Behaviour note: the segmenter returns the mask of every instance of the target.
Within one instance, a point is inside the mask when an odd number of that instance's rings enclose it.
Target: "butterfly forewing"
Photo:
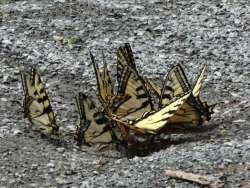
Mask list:
[[[118,84],[121,83],[123,72],[124,74],[124,70],[125,66],[129,66],[130,67],[136,71],[136,67],[134,59],[132,50],[129,44],[130,43],[125,43],[124,46],[119,47],[117,54],[117,78]]]
[[[199,76],[198,77],[198,78],[194,86],[192,91],[192,95],[195,97],[199,97],[198,96],[200,93],[201,87],[201,83],[203,79],[205,70],[206,69],[206,65],[202,70]]]
[[[164,105],[163,106],[167,105],[170,101],[172,98],[180,96],[187,92],[191,89],[191,87],[188,82],[183,70],[180,65],[178,65],[173,68],[170,71],[165,79],[161,93],[160,105]]]
[[[108,68],[106,63],[104,61],[103,76],[104,88],[106,91],[107,98],[108,96],[110,99],[111,101],[111,99],[114,95],[113,90],[113,86],[110,75],[109,74]]]
[[[187,99],[189,97],[190,93],[187,94],[172,102],[168,105],[157,111],[147,116],[142,119],[137,121],[134,125],[134,126],[139,128],[148,130],[157,131],[167,124],[170,118],[173,117],[178,110]]]
[[[149,88],[149,90],[155,94],[159,99],[161,98],[161,94],[162,88],[157,84],[153,82],[153,81],[146,78],[144,78],[147,88]]]
[[[119,117],[123,119],[127,119],[134,120],[142,116],[145,112],[152,111],[153,109],[152,101],[143,79],[137,72],[135,63],[132,50],[129,44],[126,43],[118,49],[117,56],[117,74],[118,88],[117,95],[122,96],[127,96],[127,98],[124,102],[119,105],[114,107],[113,112],[115,114]]]
[[[171,73],[168,74],[171,79],[172,77],[175,82],[172,82],[172,86],[170,82],[166,83],[167,87],[171,87],[176,89],[177,91],[174,92],[174,96],[178,96],[178,95],[187,91],[188,90],[192,90],[192,92],[190,96],[187,100],[177,112],[169,121],[170,124],[193,124],[198,125],[203,123],[204,119],[210,119],[211,112],[208,107],[204,105],[204,103],[200,100],[199,93],[200,93],[202,80],[204,76],[205,68],[207,67],[204,67],[199,75],[195,84],[193,88],[191,87],[181,66],[179,65],[178,65],[169,72]],[[164,102],[164,100],[161,101]]]
[[[146,113],[140,118],[139,118],[135,121],[123,121],[115,116],[111,117],[117,124],[120,128],[120,129],[124,131],[123,134],[125,141],[129,136],[131,131],[135,132],[137,134],[148,134],[152,135],[153,134],[157,134],[160,129],[167,125],[168,121],[176,112],[180,107],[187,99],[190,94],[191,93],[187,93],[187,94],[172,102],[167,106],[157,111],[151,111],[147,113]]]
[[[106,92],[103,80],[103,77],[99,69],[98,65],[95,61],[94,57],[90,51],[90,55],[94,69],[97,82],[97,85],[98,89],[101,102],[105,104],[106,102],[107,93]]]
[[[120,94],[126,95],[130,97],[124,102],[114,109],[113,113],[122,118],[133,120],[140,117],[146,112],[152,111],[153,109],[152,105],[151,98],[142,80],[132,69],[128,69],[129,73],[129,74],[128,78],[121,83]]]
[[[104,63],[103,72],[101,73],[99,69],[98,65],[95,61],[93,55],[90,53],[96,77],[98,89],[99,97],[99,99],[101,103],[108,113],[110,106],[112,106],[114,100],[116,100],[116,97],[113,92],[113,87],[112,83],[108,70],[106,62],[102,62]]]
[[[108,124],[109,123],[108,119],[104,116],[103,112],[99,110],[91,99],[87,96],[80,92],[77,98],[78,109],[80,116],[80,124],[77,128],[76,134],[76,138],[75,138],[78,143],[78,145],[82,145],[83,143],[87,145],[102,144],[107,144],[111,143],[112,139],[112,135]]]

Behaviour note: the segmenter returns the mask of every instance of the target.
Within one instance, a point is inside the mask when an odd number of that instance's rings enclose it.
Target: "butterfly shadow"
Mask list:
[[[167,148],[173,145],[178,145],[186,143],[190,143],[210,139],[211,134],[208,134],[214,129],[220,125],[218,124],[214,125],[210,125],[205,127],[198,128],[194,130],[188,134],[171,135],[169,134],[167,138],[159,139],[154,139],[150,141],[152,142],[145,144],[137,144],[130,147],[127,152],[128,152],[127,157],[131,158],[135,156],[143,157]],[[205,134],[202,133],[207,133]]]

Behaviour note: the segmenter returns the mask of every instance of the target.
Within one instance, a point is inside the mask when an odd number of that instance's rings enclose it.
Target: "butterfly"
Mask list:
[[[126,82],[121,81],[124,80],[128,80],[129,74],[132,71],[127,71],[132,69],[135,75],[140,78],[141,82],[146,88],[146,90],[144,86],[144,91],[151,91],[157,95],[159,99],[159,109],[169,104],[172,99],[181,96],[190,91],[192,91],[190,95],[187,100],[176,113],[169,121],[165,131],[170,131],[169,127],[173,127],[177,130],[184,130],[187,128],[193,127],[193,125],[200,125],[210,120],[213,112],[214,105],[209,106],[206,101],[203,101],[200,96],[201,85],[203,77],[204,77],[205,67],[202,70],[193,88],[192,86],[191,86],[182,68],[179,64],[170,70],[166,77],[162,88],[158,85],[149,80],[144,77],[138,75],[138,74],[130,45],[127,43],[123,46],[119,47],[117,54],[117,79],[121,84],[126,86]],[[151,104],[152,102],[150,97]],[[119,88],[125,88],[124,87]]]
[[[81,92],[75,97],[78,110],[80,117],[80,122],[76,129],[75,138],[76,141],[78,146],[84,145],[91,146],[96,145],[100,149],[105,147],[113,143],[114,137],[113,133],[110,127],[110,123],[109,119],[105,116],[103,111],[97,107],[92,99],[88,96]]]
[[[195,128],[195,126],[204,124],[211,119],[211,115],[213,112],[214,105],[209,106],[206,101],[203,101],[200,96],[201,85],[204,75],[206,67],[203,68],[196,81],[194,86],[192,87],[189,82],[186,76],[182,67],[178,63],[178,65],[172,68],[169,72],[166,77],[162,88],[156,84],[151,81],[147,80],[147,84],[151,89],[159,98],[159,106],[160,108],[164,106],[168,105],[172,98],[177,97],[191,90],[191,94],[187,100],[176,113],[168,122],[169,126],[166,126],[164,131],[170,131],[171,127],[173,129],[184,131],[190,128]]]
[[[123,135],[126,139],[129,135],[129,131],[132,130],[140,134],[156,134],[168,123],[169,119],[174,116],[176,112],[182,105],[187,99],[189,97],[190,93],[186,93],[186,94],[176,99],[171,101],[170,104],[156,111],[150,111],[145,113],[141,118],[137,118],[136,120],[132,120],[128,119],[125,121],[123,121],[115,115],[112,115],[111,118],[113,120],[117,123],[121,130],[122,129],[128,130],[123,132]]]
[[[40,76],[35,68],[32,68],[30,72],[21,72],[21,76],[23,89],[25,94],[23,102],[24,113],[24,117],[29,119],[29,121],[41,131],[41,133],[46,135],[51,134],[58,135],[59,127],[56,123],[55,115],[52,109],[52,107],[50,103],[48,95],[46,93],[45,88]]]
[[[121,76],[120,83],[118,83],[118,90],[116,94],[113,92],[108,94],[107,90],[107,86],[111,86],[110,77],[106,68],[107,67],[104,63],[104,69],[101,73],[98,66],[95,61],[93,56],[91,56],[92,63],[94,68],[97,82],[98,93],[100,101],[103,105],[104,109],[104,113],[110,118],[111,114],[115,114],[117,119],[118,118],[121,120],[125,120],[127,119],[134,120],[142,116],[146,112],[152,111],[152,105],[149,93],[148,93],[144,83],[138,74],[133,71],[130,67],[124,66],[123,75]],[[112,125],[113,125],[111,129],[115,129],[116,136],[119,140],[123,141],[122,135],[123,129],[120,129],[121,127],[117,130],[118,127],[113,120]],[[103,76],[107,74],[109,76]],[[109,82],[110,84],[104,84]]]
[[[127,101],[123,102],[115,112],[114,110],[112,120],[116,121],[126,138],[128,135],[129,129],[138,132],[145,134],[148,133],[157,134],[157,131],[167,124],[167,120],[174,115],[177,110],[185,101],[189,97],[188,91],[185,92],[186,96],[179,96],[179,101],[176,96],[176,101],[175,101],[159,111],[154,111],[152,102],[151,97],[147,88],[146,83],[143,77],[141,77],[136,69],[135,63],[132,51],[130,46],[128,43],[123,46],[119,47],[117,54],[117,72],[118,88],[118,92],[121,96],[125,94],[131,97]]]

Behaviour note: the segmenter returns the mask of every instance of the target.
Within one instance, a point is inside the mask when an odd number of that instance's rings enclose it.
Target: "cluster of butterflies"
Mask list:
[[[157,136],[164,134],[194,132],[198,127],[203,126],[209,121],[213,112],[214,105],[209,106],[206,101],[203,101],[200,96],[201,84],[204,75],[205,67],[203,68],[194,85],[191,86],[181,66],[179,65],[175,66],[170,70],[161,86],[142,76],[138,73],[130,45],[127,43],[118,48],[117,57],[117,81],[118,85],[116,93],[105,61],[101,72],[92,54],[90,54],[96,77],[98,90],[98,96],[101,107],[97,107],[92,98],[81,92],[75,97],[80,119],[80,123],[76,126],[76,130],[74,138],[78,145],[97,146],[99,149],[107,147],[121,146],[128,148],[132,145],[140,143],[147,145],[151,144]],[[22,83],[25,95],[23,103],[24,111],[24,116],[44,134],[50,134],[59,135],[59,127],[56,122],[56,119],[43,83],[36,69],[32,68],[30,72],[21,72]]]

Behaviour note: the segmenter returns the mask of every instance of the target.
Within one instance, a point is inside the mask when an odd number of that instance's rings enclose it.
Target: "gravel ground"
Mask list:
[[[195,184],[170,178],[165,175],[165,170],[172,169],[218,177],[225,182],[225,187],[250,187],[250,170],[250,99],[250,4],[248,0],[197,1],[193,0],[163,1],[158,0],[138,1],[105,0],[91,1],[44,0],[16,1],[0,1],[0,107],[0,187],[179,187],[200,187]],[[77,122],[77,111],[72,97],[79,91],[94,95],[96,91],[94,75],[88,53],[89,48],[101,62],[101,49],[105,52],[106,60],[113,75],[115,75],[115,53],[118,47],[125,42],[130,42],[134,51],[139,71],[143,74],[158,82],[163,79],[165,73],[176,63],[182,63],[192,81],[205,63],[208,67],[202,94],[210,103],[219,103],[210,123],[219,126],[215,129],[202,134],[176,135],[171,136],[172,140],[165,148],[142,157],[136,156],[129,160],[112,151],[105,153],[97,153],[93,151],[81,152],[74,147],[71,136]],[[30,130],[30,125],[23,117],[22,110],[16,101],[21,101],[23,96],[19,74],[19,70],[24,69],[31,65],[36,66],[40,71],[44,80],[62,131],[65,137],[60,141],[50,138],[45,139]],[[76,43],[71,44],[72,38],[80,40]]]

